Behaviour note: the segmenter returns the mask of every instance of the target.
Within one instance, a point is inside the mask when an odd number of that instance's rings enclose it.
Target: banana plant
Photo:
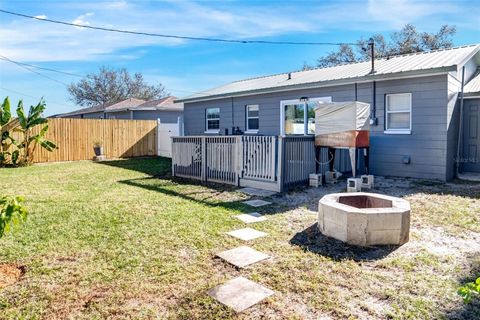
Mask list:
[[[28,114],[25,113],[22,99],[18,104],[16,111],[18,116],[19,126],[14,130],[21,132],[22,140],[16,145],[19,151],[18,162],[23,165],[28,165],[34,162],[33,161],[34,153],[38,145],[50,152],[57,148],[55,143],[45,138],[45,136],[48,131],[48,120],[42,116],[46,106],[44,101],[42,98],[39,103],[35,106],[32,105],[29,110]],[[36,133],[33,129],[38,126],[44,126]]]
[[[12,121],[12,118],[9,99],[6,97],[0,107],[0,165],[6,165],[10,160],[13,165],[17,163],[19,155],[19,150],[9,151],[9,150],[12,145],[16,145],[16,142],[10,134],[10,125]]]

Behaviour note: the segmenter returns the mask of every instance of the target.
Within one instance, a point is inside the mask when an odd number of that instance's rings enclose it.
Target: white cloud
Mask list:
[[[451,13],[457,11],[456,6],[447,2],[437,2],[405,0],[369,0],[367,5],[369,16],[377,22],[382,22],[393,28],[398,29],[408,23],[412,23],[426,17],[444,13]]]
[[[71,22],[74,24],[79,25],[83,25],[87,26],[90,25],[89,21],[86,20],[86,18],[94,15],[94,13],[93,12],[90,12],[83,14],[79,16]],[[81,29],[83,29],[84,28],[78,27],[76,28]]]
[[[37,15],[33,17],[36,17],[34,18],[41,19],[45,19],[48,17],[45,15]]]
[[[458,4],[446,2],[437,3],[428,1],[396,0],[370,0],[366,3],[354,2],[341,2],[333,4],[313,4],[299,7],[283,2],[253,5],[242,3],[230,7],[228,2],[202,3],[183,1],[157,2],[150,3],[144,2],[129,3],[125,1],[89,2],[55,2],[55,14],[50,14],[47,6],[42,8],[48,14],[59,20],[71,21],[77,24],[176,35],[238,39],[256,39],[264,37],[301,33],[346,32],[350,30],[364,31],[367,36],[374,32],[388,32],[397,29],[408,22],[416,23],[421,30],[428,26],[437,28],[441,23],[460,24],[471,11],[466,3]],[[122,50],[152,46],[175,46],[184,44],[185,40],[159,38],[89,30],[81,27],[75,28],[38,21],[15,18],[9,21],[0,20],[0,34],[1,52],[13,59],[32,61],[71,61],[113,59],[133,59],[136,55],[117,53]],[[344,34],[337,41],[344,41]],[[43,14],[37,17],[47,17]]]

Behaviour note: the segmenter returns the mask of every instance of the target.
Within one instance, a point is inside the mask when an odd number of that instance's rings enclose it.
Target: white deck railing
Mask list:
[[[251,136],[186,136],[186,137],[172,137],[172,175],[200,180],[205,182],[210,181],[228,184],[268,188],[277,191],[308,182],[308,175],[316,170],[315,157],[315,151],[313,137],[303,137]]]

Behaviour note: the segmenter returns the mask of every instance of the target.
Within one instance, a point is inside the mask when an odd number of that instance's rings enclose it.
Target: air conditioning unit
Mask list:
[[[372,175],[362,175],[361,178],[361,187],[367,189],[373,189],[374,187],[374,176]]]
[[[361,191],[362,183],[362,179],[358,178],[348,178],[347,181],[347,192],[359,192]]]

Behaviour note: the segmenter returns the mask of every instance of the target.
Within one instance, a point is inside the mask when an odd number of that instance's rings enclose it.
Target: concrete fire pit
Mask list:
[[[364,246],[377,245],[401,245],[409,241],[410,215],[410,203],[399,198],[371,193],[354,192],[356,193],[341,193],[326,195],[319,202],[318,226],[322,234],[342,241],[354,245]]]

